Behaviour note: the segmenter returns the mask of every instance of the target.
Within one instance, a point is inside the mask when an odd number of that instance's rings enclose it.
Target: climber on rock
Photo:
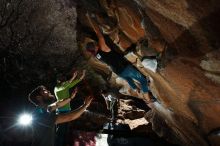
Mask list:
[[[117,75],[121,77],[127,81],[131,88],[139,93],[143,94],[144,100],[148,103],[155,101],[155,99],[153,96],[149,96],[148,81],[145,76],[141,73],[129,62],[125,59],[122,53],[116,52],[119,51],[118,47],[116,46],[108,36],[102,34],[98,26],[93,20],[88,17],[89,22],[95,32],[97,39],[96,41],[92,41],[87,43],[86,46],[86,50],[92,54],[94,57],[95,55],[97,59],[102,61],[111,67],[112,71],[116,73]],[[140,85],[140,88],[137,87],[134,81],[135,80],[137,80]]]
[[[96,56],[97,59],[102,61],[111,67],[112,70],[119,76],[126,80],[133,90],[134,90],[140,93],[141,91],[144,96],[144,100],[148,102],[149,103],[155,101],[155,98],[149,96],[148,81],[145,76],[138,71],[131,63],[126,60],[122,54],[117,52],[117,47],[111,40],[108,36],[103,36],[102,34],[99,30],[99,28],[94,25],[93,26],[95,31],[98,38],[98,41],[88,42],[86,46],[86,50],[95,56]],[[141,89],[137,88],[136,83],[135,85],[134,80],[136,80],[140,83]],[[93,24],[92,21],[91,24]],[[109,48],[111,47],[112,49]]]
[[[118,53],[113,49],[108,49],[105,47],[99,47],[96,42],[89,42],[86,47],[87,51],[94,55],[98,59],[110,66],[113,71],[114,72],[119,76],[126,80],[132,89],[140,93],[141,91],[143,95],[144,93],[144,97],[147,102],[151,102],[154,101],[152,97],[149,97],[148,81],[145,76],[138,71],[133,65],[124,58],[122,54]],[[141,89],[137,88],[136,84],[135,84],[134,80],[136,80],[140,83],[141,87]]]

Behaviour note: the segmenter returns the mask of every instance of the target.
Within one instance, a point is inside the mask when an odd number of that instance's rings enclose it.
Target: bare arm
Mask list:
[[[106,98],[104,94],[100,94],[102,95],[104,99],[108,110],[109,110],[109,106],[110,108],[109,103],[109,102]]]
[[[86,70],[83,70],[82,75],[80,78],[81,81],[85,76],[86,72]]]
[[[48,111],[50,112],[54,111],[58,108],[62,107],[69,103],[70,103],[71,100],[74,99],[75,96],[78,90],[77,91],[77,87],[72,93],[70,97],[62,100],[56,101],[58,102],[52,103],[52,104],[48,106]]]
[[[69,81],[69,83],[73,82],[73,81],[76,77],[78,73],[77,71],[75,72],[74,72],[72,77]]]
[[[101,32],[98,25],[95,21],[91,19],[88,13],[87,12],[86,17],[87,17],[89,22],[91,25],[97,36],[99,41],[99,45],[102,51],[106,52],[110,52],[112,50],[106,45],[105,40],[102,33]]]
[[[105,100],[108,111],[110,108],[109,101],[107,100]]]
[[[90,18],[89,14],[87,12],[86,17],[87,17],[89,22],[96,34],[99,39],[103,39],[101,38],[105,39],[104,38],[100,30],[98,25],[94,20]]]
[[[69,113],[65,114],[61,114],[57,116],[56,121],[55,123],[57,124],[71,121],[76,119],[79,118],[90,104],[92,100],[92,99],[91,97],[87,97],[85,101],[85,104],[80,107],[77,109]]]

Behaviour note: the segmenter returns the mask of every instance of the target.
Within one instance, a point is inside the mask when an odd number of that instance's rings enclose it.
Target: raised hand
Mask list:
[[[86,72],[86,70],[83,70],[82,75],[80,78],[81,81],[85,76]]]
[[[73,74],[72,78],[75,79],[78,74],[78,71],[75,71]]]
[[[77,89],[76,87],[72,93],[70,98],[73,99],[76,95],[78,91],[78,87]]]
[[[75,71],[72,76],[72,77],[69,81],[69,83],[73,82],[76,77],[78,74],[78,73],[79,72]]]

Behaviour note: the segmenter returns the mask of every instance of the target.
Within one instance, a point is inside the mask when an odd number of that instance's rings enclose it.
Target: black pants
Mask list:
[[[66,146],[68,143],[67,136],[68,138],[69,129],[68,131],[69,127],[69,123],[68,122],[66,123],[58,124],[56,130],[56,138],[55,145],[58,146]],[[67,112],[63,112],[61,113],[65,113]]]

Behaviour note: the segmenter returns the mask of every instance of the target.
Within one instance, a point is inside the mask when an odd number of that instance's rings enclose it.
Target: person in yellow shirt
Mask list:
[[[74,88],[80,81],[82,81],[85,76],[86,70],[83,70],[82,75],[78,78],[77,79],[78,72],[74,72],[73,75],[71,79],[66,81],[63,81],[62,77],[57,79],[57,84],[54,89],[54,93],[57,100],[60,101],[73,97],[70,94],[70,89]],[[56,146],[61,146],[66,145],[66,141],[65,139],[66,135],[68,132],[68,123],[57,124],[56,137]],[[67,113],[71,111],[71,107],[70,102],[63,106],[57,109],[57,114],[63,113]],[[74,91],[77,92],[77,88],[75,88]]]
[[[74,73],[71,79],[67,81],[63,81],[63,83],[61,78],[57,79],[57,84],[54,89],[54,93],[57,100],[62,100],[70,97],[70,89],[77,85],[85,76],[86,70],[83,70],[81,77],[77,79],[76,77],[77,77],[78,72],[74,72]],[[71,111],[70,103],[60,108],[58,108],[57,112],[66,112]]]

